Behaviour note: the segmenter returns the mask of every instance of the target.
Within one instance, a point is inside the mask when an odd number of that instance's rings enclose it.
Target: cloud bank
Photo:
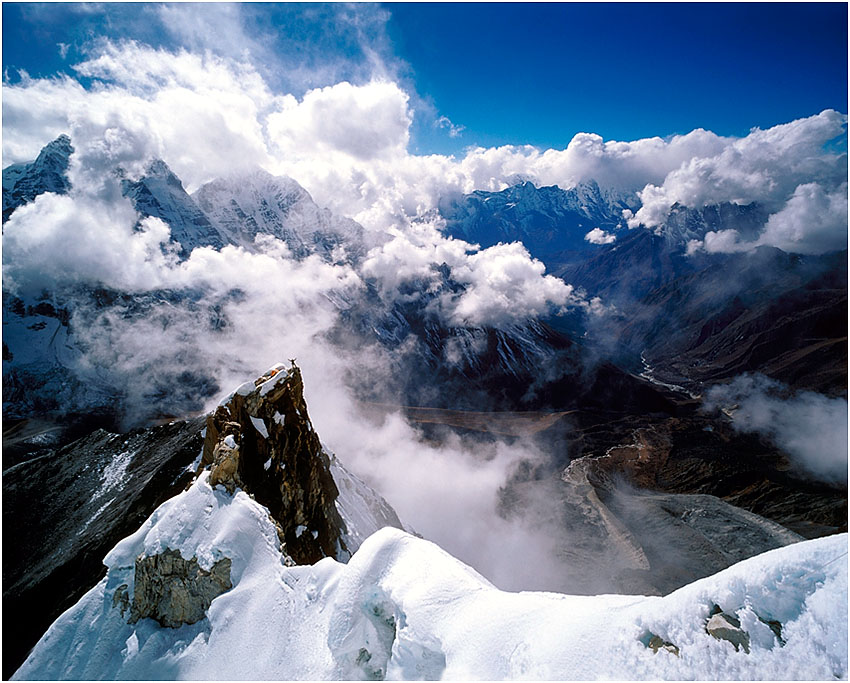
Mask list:
[[[639,192],[643,204],[630,223],[656,228],[674,203],[695,206],[714,201],[765,202],[773,210],[760,241],[814,253],[834,247],[846,233],[845,157],[825,150],[824,143],[844,131],[845,117],[832,111],[736,139],[699,129],[685,135],[620,142],[581,132],[562,150],[517,146],[467,149],[461,157],[409,153],[411,127],[424,106],[377,52],[363,49],[358,74],[301,91],[282,88],[281,82],[310,82],[302,73],[278,81],[262,66],[263,40],[240,27],[216,51],[202,22],[194,34],[179,21],[194,8],[181,5],[159,9],[192,50],[171,51],[131,41],[97,41],[70,76],[4,83],[3,163],[32,160],[45,143],[66,132],[76,148],[70,172],[73,189],[68,196],[44,195],[16,212],[4,227],[4,288],[27,295],[91,284],[141,295],[134,304],[78,307],[71,322],[86,350],[79,371],[86,377],[123,386],[129,404],[174,400],[197,394],[200,383],[223,393],[278,361],[295,356],[305,375],[307,399],[318,431],[338,456],[382,490],[407,521],[493,578],[516,575],[517,564],[533,565],[539,577],[549,578],[549,530],[497,518],[494,502],[508,470],[516,461],[538,457],[520,446],[495,445],[481,456],[458,444],[428,445],[398,417],[370,424],[351,395],[352,382],[378,382],[392,364],[383,348],[340,349],[326,339],[347,302],[373,281],[387,300],[428,294],[431,310],[452,325],[499,325],[576,305],[595,311],[601,302],[587,302],[569,285],[552,276],[518,243],[484,248],[444,237],[431,215],[442,195],[503,189],[518,178],[569,188],[587,178],[621,191]],[[185,262],[178,259],[167,225],[153,218],[141,221],[121,194],[115,168],[137,178],[150,158],[163,158],[192,191],[210,180],[256,167],[297,179],[321,205],[363,223],[371,237],[361,269],[312,257],[296,262],[283,242],[261,237],[251,248],[196,249]],[[836,463],[823,464],[789,433],[769,431],[812,469],[834,476]],[[719,234],[693,249],[745,249],[738,237]],[[769,396],[754,404],[784,419],[782,408]],[[348,25],[358,37],[375,29],[352,16]],[[835,453],[824,427],[817,453]],[[834,404],[805,396],[803,404],[834,411]],[[187,295],[179,304],[158,295],[171,290]],[[461,289],[442,288],[445,268]],[[612,236],[591,231],[587,240],[605,243]],[[753,408],[752,428],[769,430]],[[460,132],[462,124],[444,121],[445,130]],[[214,10],[230,22],[229,7]],[[327,74],[345,73],[329,65]]]
[[[72,371],[84,381],[118,392],[129,419],[149,417],[152,405],[164,416],[184,416],[187,406],[209,411],[224,393],[278,361],[296,358],[304,373],[312,420],[327,446],[387,496],[407,522],[475,566],[505,588],[564,588],[551,542],[552,532],[518,515],[508,522],[497,514],[498,495],[514,462],[541,457],[528,447],[498,443],[468,448],[456,438],[441,446],[428,443],[397,414],[377,422],[364,415],[354,396],[358,386],[381,387],[394,367],[392,353],[375,343],[354,349],[337,346],[327,334],[340,324],[342,312],[373,280],[389,304],[405,293],[428,298],[433,312],[447,324],[497,326],[583,302],[564,281],[545,275],[544,268],[519,243],[485,248],[445,237],[432,222],[399,222],[370,247],[361,266],[325,262],[316,255],[296,261],[284,242],[263,234],[249,247],[197,248],[181,261],[167,225],[157,218],[140,219],[120,190],[119,165],[131,178],[141,173],[151,148],[141,132],[120,127],[82,127],[69,174],[73,185],[69,195],[44,194],[15,211],[4,227],[4,288],[29,300],[48,290],[52,301],[71,306],[70,327],[80,350]],[[112,303],[84,294],[93,287],[103,288]],[[534,571],[517,571],[531,557]],[[444,287],[446,270],[456,286]],[[386,402],[400,404],[398,397],[386,395]],[[456,520],[465,519],[461,536]],[[206,404],[198,398],[214,394]]]
[[[810,476],[830,482],[846,483],[848,463],[848,404],[846,399],[828,397],[811,391],[802,391],[792,395],[781,383],[761,375],[741,375],[728,385],[715,385],[706,393],[705,406],[709,410],[721,407],[734,408],[732,424],[737,430],[756,433],[767,437],[788,453],[795,465]]]
[[[846,155],[830,151],[825,144],[846,133],[846,116],[831,110],[737,138],[723,137],[699,128],[685,135],[629,141],[607,141],[592,133],[577,133],[565,149],[540,150],[532,146],[470,147],[462,156],[418,155],[408,152],[413,121],[429,108],[378,58],[370,77],[360,82],[342,81],[296,94],[275,88],[257,66],[256,47],[248,39],[244,50],[170,52],[135,42],[100,41],[91,48],[89,56],[74,66],[78,78],[94,79],[88,90],[75,78],[30,79],[4,87],[4,158],[9,162],[32,159],[44,143],[65,131],[78,145],[86,135],[101,139],[108,130],[125,130],[144,142],[148,155],[165,159],[191,191],[210,179],[253,165],[297,179],[323,205],[363,223],[367,228],[386,230],[401,220],[423,215],[437,207],[440,197],[477,190],[501,190],[521,178],[569,189],[582,180],[596,179],[601,186],[638,194],[642,206],[626,216],[631,227],[659,228],[675,204],[695,208],[720,202],[761,203],[774,215],[757,242],[743,242],[738,235],[715,235],[690,248],[711,251],[744,250],[767,244],[807,254],[838,248],[846,237],[846,187]],[[436,118],[435,126],[458,132],[462,124]],[[183,8],[163,8],[164,12],[191,11]]]

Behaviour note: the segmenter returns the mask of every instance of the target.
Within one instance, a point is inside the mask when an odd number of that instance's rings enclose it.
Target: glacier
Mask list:
[[[346,565],[328,557],[311,566],[288,566],[267,510],[242,490],[231,496],[221,487],[211,487],[204,471],[189,489],[161,505],[136,532],[117,544],[106,557],[107,576],[50,627],[12,679],[207,679],[211,680],[316,679],[368,680],[479,679],[830,679],[847,677],[847,534],[797,543],[750,558],[662,597],[614,595],[580,596],[540,592],[505,592],[431,542],[389,526],[370,534]],[[120,590],[132,593],[136,558],[167,550],[176,550],[208,569],[221,558],[230,558],[232,588],[213,600],[204,619],[173,629],[146,618],[130,625],[120,605]],[[748,635],[749,652],[705,631],[709,615],[720,610],[735,617]],[[651,647],[653,639],[667,647]]]

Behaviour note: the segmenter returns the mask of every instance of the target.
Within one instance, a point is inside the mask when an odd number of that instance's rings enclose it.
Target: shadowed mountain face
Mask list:
[[[631,316],[619,328],[620,349],[642,354],[643,361],[652,367],[656,380],[693,387],[728,379],[746,372],[760,372],[798,389],[808,389],[831,395],[846,395],[847,358],[846,337],[847,279],[846,252],[818,257],[799,257],[764,247],[751,254],[736,255],[660,286],[630,307]]]
[[[141,216],[158,218],[167,222],[171,230],[172,239],[181,245],[181,255],[185,257],[196,247],[209,246],[220,249],[228,242],[212,224],[208,218],[197,206],[190,196],[186,193],[180,180],[162,160],[155,160],[148,165],[144,176],[134,181],[122,180],[122,193],[132,201],[135,208]]]
[[[39,429],[30,435],[22,434],[15,445],[21,462],[7,467],[4,454],[3,487],[3,606],[6,616],[15,615],[15,626],[3,629],[3,676],[8,679],[49,624],[104,575],[103,556],[117,541],[136,530],[155,507],[180,491],[192,479],[192,463],[201,452],[203,419],[117,434],[98,429],[64,446],[43,446],[45,430]],[[17,425],[19,432],[25,432],[26,425]]]
[[[70,137],[61,134],[57,139],[45,146],[37,158],[31,163],[14,164],[3,169],[3,222],[5,223],[17,207],[32,201],[37,196],[46,192],[65,194],[70,188],[67,173],[70,157],[73,152]]]
[[[652,367],[655,379],[699,392],[700,384],[727,380],[744,372],[761,372],[798,389],[809,389],[833,395],[846,395],[847,251],[816,256],[799,256],[764,246],[747,253],[724,254],[686,253],[689,240],[702,239],[708,231],[735,230],[746,240],[754,240],[769,216],[762,206],[723,204],[696,209],[674,206],[664,225],[656,231],[622,228],[620,213],[630,203],[626,196],[613,200],[594,185],[565,191],[555,187],[536,188],[529,183],[497,193],[476,192],[444,208],[447,234],[474,240],[520,240],[554,274],[616,308],[607,315],[582,321],[574,330],[586,325],[586,344],[602,356],[636,372],[643,372],[642,361]],[[611,243],[593,244],[583,239],[592,222],[610,231]]]
[[[672,344],[657,338],[645,354],[650,363],[661,360],[669,378],[680,377],[703,383],[709,383],[749,372],[760,372],[783,382],[796,389],[808,389],[832,396],[846,396],[847,358],[847,337],[840,331],[847,328],[847,298],[846,279],[843,287],[833,285],[831,273],[825,280],[821,279],[783,293],[779,298],[763,298],[746,305],[738,298],[734,299],[707,320],[703,318],[690,323]]]
[[[531,253],[549,266],[566,255],[575,258],[592,253],[596,247],[585,238],[594,228],[609,231],[625,228],[622,210],[635,208],[640,205],[635,194],[604,190],[593,180],[566,191],[554,186],[537,188],[533,183],[524,182],[499,192],[476,191],[461,198],[443,200],[440,209],[441,214],[446,220],[446,234],[487,247],[502,242],[521,241]]]
[[[570,410],[579,406],[600,408],[613,411],[669,412],[672,407],[668,399],[645,381],[604,360],[569,335],[541,321],[535,321],[501,328],[483,327],[477,328],[449,327],[420,304],[396,306],[379,316],[373,310],[359,306],[346,311],[342,323],[333,332],[333,341],[341,346],[374,343],[375,333],[390,352],[397,367],[388,385],[359,385],[355,388],[360,399],[380,402],[387,393],[402,396],[404,404],[449,409],[500,411],[523,410]]]

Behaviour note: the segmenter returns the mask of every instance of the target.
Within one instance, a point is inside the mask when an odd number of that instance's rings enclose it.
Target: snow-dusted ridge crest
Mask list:
[[[312,438],[298,418],[310,425],[300,390],[300,372],[293,366],[277,365],[229,395],[208,422],[205,452],[197,479],[188,489],[159,506],[137,531],[117,544],[106,556],[107,576],[50,627],[13,678],[26,679],[456,679],[838,679],[847,677],[847,534],[797,543],[753,557],[663,597],[623,595],[577,596],[536,592],[506,593],[433,543],[389,526],[389,507],[347,473],[336,459],[325,455],[340,495],[332,501],[345,526],[338,551],[312,564],[293,565],[291,554],[321,551],[320,533],[294,511],[286,521],[244,489],[248,460],[263,451],[250,440],[275,440],[275,426],[296,425],[289,438],[307,444]],[[149,573],[138,573],[152,557],[192,575],[146,613],[136,594],[151,602]],[[193,592],[206,592],[200,617],[177,626],[157,616],[160,606],[167,612]],[[301,467],[290,452],[263,469]],[[309,539],[306,547],[294,542],[286,524],[297,524],[294,537]],[[227,458],[236,458],[236,468],[222,472]],[[238,418],[246,410],[248,420],[218,422],[222,417]],[[213,576],[217,590],[207,590]],[[299,451],[301,458],[318,456]]]
[[[234,496],[211,486],[204,472],[190,489],[160,506],[138,531],[118,544],[107,556],[108,575],[50,627],[14,679],[335,679],[533,678],[542,679],[822,679],[847,676],[847,534],[809,541],[764,553],[661,598],[611,595],[593,596],[502,592],[433,543],[387,527],[370,536],[346,565],[327,557],[313,566],[286,567],[274,526],[265,509],[240,490]],[[176,629],[164,628],[148,618],[129,625],[114,594],[124,584],[133,590],[133,565],[137,556],[154,554],[167,547],[178,549],[183,557],[197,557],[207,567],[222,557],[230,557],[232,588],[212,601],[205,620]],[[710,613],[718,608],[738,619],[749,640],[749,653],[705,632]],[[675,648],[652,649],[648,644],[654,636]],[[767,622],[781,623],[778,637]]]

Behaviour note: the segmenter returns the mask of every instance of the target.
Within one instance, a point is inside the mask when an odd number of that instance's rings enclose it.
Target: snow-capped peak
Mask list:
[[[159,218],[170,226],[172,240],[181,244],[183,256],[187,256],[196,247],[207,246],[221,249],[227,242],[185,191],[181,182],[162,159],[152,159],[146,167],[145,173],[138,181],[122,180],[122,190],[124,195],[131,199],[135,208],[141,215]]]
[[[486,247],[502,242],[522,241],[534,256],[541,258],[566,250],[581,251],[597,249],[583,238],[594,227],[610,231],[621,227],[623,209],[636,206],[636,195],[610,188],[603,190],[593,179],[578,183],[568,191],[556,186],[536,186],[530,182],[519,183],[499,192],[478,191],[440,207],[446,222],[446,233]]]
[[[69,136],[62,134],[44,147],[33,162],[14,164],[3,169],[3,217],[4,223],[18,206],[31,201],[40,194],[51,192],[59,194],[66,193],[70,187],[67,175],[70,157],[74,150]]]
[[[362,251],[362,227],[352,220],[335,216],[328,211],[317,206],[308,192],[292,178],[274,175],[258,168],[251,171],[237,173],[206,183],[191,196],[228,242],[252,249],[256,235],[267,234],[283,240],[298,259],[316,252],[327,260],[334,260],[335,251],[344,248],[350,258],[358,257]]]

